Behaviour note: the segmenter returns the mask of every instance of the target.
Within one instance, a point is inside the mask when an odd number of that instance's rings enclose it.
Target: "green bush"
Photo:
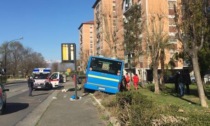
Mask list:
[[[149,126],[153,125],[160,126],[166,126],[189,125],[193,125],[196,121],[194,120],[198,120],[200,123],[202,119],[195,118],[196,116],[192,119],[189,119],[189,113],[181,111],[179,106],[177,105],[159,105],[159,104],[155,102],[150,100],[147,96],[143,95],[142,92],[134,91],[127,91],[129,92],[124,92],[118,93],[116,97],[118,106],[118,118],[121,124],[121,125],[138,126]],[[208,122],[208,118],[205,118],[206,122],[206,125]]]
[[[7,81],[7,80],[6,76],[0,76],[0,82],[2,83],[6,83]]]
[[[117,103],[119,107],[123,109],[125,104],[129,104],[130,105],[132,101],[131,102],[132,98],[132,94],[129,90],[128,92],[121,92],[116,95]]]
[[[133,91],[130,91],[126,92],[118,93],[116,98],[117,98],[118,105],[119,107],[118,109],[119,115],[118,117],[121,123],[121,125],[128,125],[143,126],[151,124],[151,119],[156,118],[158,114],[157,110],[155,106],[152,101],[149,100],[143,95],[139,92]]]
[[[159,95],[153,94],[154,88],[154,84],[146,84],[146,88],[142,88],[138,90],[133,90],[122,92],[116,94],[116,100],[112,100],[105,106],[112,107],[116,107],[116,115],[121,125],[132,126],[189,126],[210,126],[210,110],[200,107],[199,103],[195,102],[198,98],[193,95],[187,95],[181,98],[174,96],[174,85],[167,85],[165,89]],[[210,86],[205,84],[205,91],[209,99]],[[190,89],[193,91],[195,86],[191,85]]]

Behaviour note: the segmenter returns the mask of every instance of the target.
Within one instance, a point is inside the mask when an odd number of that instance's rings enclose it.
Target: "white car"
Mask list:
[[[204,83],[206,84],[210,82],[210,74],[206,74],[205,76],[204,74]]]
[[[53,89],[54,88],[61,86],[61,82],[62,83],[66,82],[66,76],[65,76],[59,72],[54,72],[50,75],[49,79],[49,83],[52,84]]]

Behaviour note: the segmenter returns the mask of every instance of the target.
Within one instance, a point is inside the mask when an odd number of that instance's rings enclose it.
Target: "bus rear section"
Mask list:
[[[85,89],[96,90],[101,91],[109,93],[115,93],[119,92],[120,84],[122,79],[123,73],[123,61],[118,60],[109,58],[95,57],[90,57],[88,63],[88,65],[86,71],[86,84],[85,82],[84,87]]]

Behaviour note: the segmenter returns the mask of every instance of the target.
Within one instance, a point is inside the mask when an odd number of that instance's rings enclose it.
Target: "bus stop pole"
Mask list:
[[[75,99],[78,99],[77,94],[77,67],[76,58],[76,54],[75,52],[74,55],[75,59],[74,57],[75,62],[74,60],[75,66]],[[76,48],[75,47],[75,51],[76,53]]]

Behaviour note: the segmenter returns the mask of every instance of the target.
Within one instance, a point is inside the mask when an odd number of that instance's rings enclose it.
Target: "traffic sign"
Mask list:
[[[75,63],[76,59],[76,44],[74,43],[62,43],[61,46],[62,62]]]

